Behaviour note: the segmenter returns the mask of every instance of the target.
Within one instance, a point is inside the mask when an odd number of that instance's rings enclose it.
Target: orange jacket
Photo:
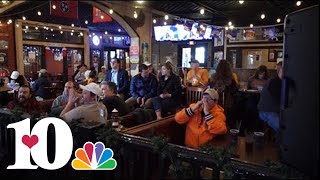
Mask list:
[[[199,108],[192,113],[191,108],[196,104],[191,104],[189,108],[185,108],[183,109],[175,115],[175,120],[180,124],[188,123],[186,128],[185,139],[185,145],[189,147],[196,148],[204,144],[213,139],[216,135],[221,134],[227,134],[227,128],[225,123],[226,119],[224,114],[224,110],[221,106],[217,105],[213,107],[208,115],[203,115],[202,110],[204,108]]]
[[[196,70],[196,72],[193,71],[195,70],[190,70],[187,74],[187,81],[193,80],[192,79],[195,73],[197,78],[198,84],[196,85],[207,86],[208,82],[208,71],[206,69],[202,69],[200,68]]]

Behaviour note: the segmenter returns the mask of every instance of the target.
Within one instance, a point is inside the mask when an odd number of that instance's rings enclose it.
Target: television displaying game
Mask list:
[[[212,31],[212,27],[208,26],[200,26],[199,23],[193,23],[190,27],[186,25],[179,24],[175,25],[157,26],[154,27],[154,33],[156,42],[157,41],[176,41],[197,40],[211,40],[213,37]]]

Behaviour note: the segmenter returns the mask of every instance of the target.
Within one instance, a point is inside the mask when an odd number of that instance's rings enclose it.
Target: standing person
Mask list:
[[[235,127],[236,121],[236,110],[235,97],[238,88],[236,83],[233,77],[231,69],[229,63],[225,60],[220,60],[220,61],[217,67],[216,72],[211,79],[212,79],[212,82],[210,83],[210,87],[216,89],[219,94],[219,99],[218,104],[222,106],[224,108],[226,116],[227,116],[227,126],[230,127]]]
[[[53,95],[46,89],[44,88],[52,86],[51,85],[51,83],[48,78],[48,74],[46,69],[41,69],[39,72],[39,77],[34,83],[32,86],[32,89],[36,97],[37,96],[38,96],[44,99],[48,99]]]
[[[60,114],[67,104],[68,103],[69,93],[71,91],[75,91],[75,85],[73,81],[69,81],[65,83],[63,94],[59,96],[53,101],[51,109],[51,114],[56,115],[60,115]]]
[[[192,60],[189,62],[191,65],[191,69],[187,74],[187,84],[191,84],[191,86],[202,86],[206,87],[208,83],[208,71],[205,69],[201,69],[198,60]]]
[[[226,118],[224,114],[224,109],[217,104],[219,97],[218,93],[213,89],[207,89],[204,93],[202,99],[196,103],[191,104],[188,108],[183,109],[175,115],[175,119],[179,124],[183,124],[187,123],[187,126],[185,134],[185,145],[192,148],[197,148],[213,139],[217,135],[222,134],[226,134],[227,130],[226,123],[225,125]]]
[[[113,82],[107,81],[102,81],[100,85],[101,87],[104,99],[103,98],[103,103],[107,109],[108,113],[108,119],[112,118],[111,117],[112,111],[113,109],[117,109],[119,116],[123,116],[129,114],[129,109],[123,99],[122,99],[118,96],[117,95],[117,87],[115,83]]]
[[[276,66],[277,70],[277,76],[273,78],[269,79],[263,88],[261,93],[260,96],[260,100],[258,104],[259,116],[261,120],[265,122],[273,129],[276,134],[279,132],[280,106],[281,95],[282,81],[282,61],[279,61]]]
[[[157,116],[157,119],[162,119],[162,113],[165,112],[175,111],[178,106],[180,105],[181,97],[181,91],[180,80],[178,76],[177,76],[173,73],[172,66],[168,63],[166,63],[162,66],[161,71],[162,75],[159,80],[158,86],[157,95],[156,97],[152,98],[153,106]]]
[[[128,72],[124,69],[120,69],[120,60],[114,58],[113,60],[112,58],[110,64],[112,69],[107,71],[106,78],[105,80],[108,81],[114,82],[117,86],[117,91],[119,96],[124,100],[126,99],[128,95],[130,83],[129,85],[129,79]]]
[[[131,108],[129,109],[135,109],[133,108],[135,105],[139,105],[141,107],[147,108],[151,108],[152,106],[152,97],[156,96],[157,94],[157,88],[158,84],[157,79],[153,74],[151,74],[148,68],[145,64],[141,64],[139,68],[140,73],[134,76],[132,80],[131,79],[130,90],[131,97],[130,98],[126,100],[126,104]]]

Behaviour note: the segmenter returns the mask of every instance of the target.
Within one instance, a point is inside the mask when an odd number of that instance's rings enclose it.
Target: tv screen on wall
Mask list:
[[[193,23],[191,27],[184,25],[180,24],[174,25],[158,26],[154,26],[154,30],[155,40],[158,41],[175,41],[196,40],[211,40],[213,37],[212,31],[212,27],[208,26],[201,26],[197,23]]]

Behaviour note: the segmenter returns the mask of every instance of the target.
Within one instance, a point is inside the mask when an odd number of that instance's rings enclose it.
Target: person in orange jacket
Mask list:
[[[225,121],[226,121],[226,117],[224,113],[224,109],[217,104],[219,96],[216,90],[212,89],[207,89],[204,93],[202,99],[196,103],[191,104],[188,108],[183,109],[175,115],[175,119],[177,123],[182,124],[187,123],[185,138],[185,145],[192,148],[197,148],[213,139],[216,135],[223,134],[227,134],[227,129]]]

